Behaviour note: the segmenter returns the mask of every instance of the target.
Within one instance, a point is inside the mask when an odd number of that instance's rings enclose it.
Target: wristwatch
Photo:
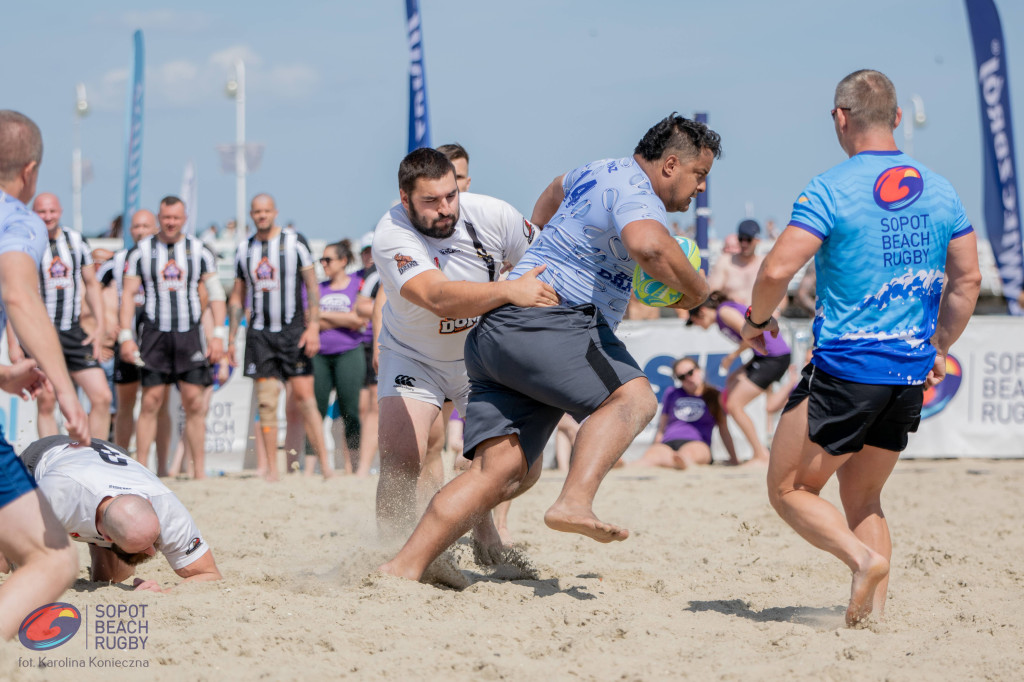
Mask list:
[[[745,313],[745,320],[748,324],[754,328],[759,330],[764,329],[768,326],[772,319],[771,315],[770,317],[761,323],[754,322],[751,316],[752,307],[748,307]]]

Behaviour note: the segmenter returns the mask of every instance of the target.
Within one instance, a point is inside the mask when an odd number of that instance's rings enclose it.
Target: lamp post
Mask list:
[[[83,82],[76,85],[76,100],[74,116],[72,164],[73,216],[73,228],[81,234],[83,228],[82,219],[82,189],[83,181],[80,121],[90,111]]]
[[[913,155],[913,149],[914,127],[924,127],[926,121],[926,117],[923,100],[919,95],[914,94],[911,98],[911,106],[912,114],[908,115],[908,111],[904,111],[903,122],[904,146],[904,152],[908,155]]]
[[[227,82],[226,91],[228,96],[235,99],[236,107],[236,133],[235,156],[236,191],[236,239],[240,243],[247,238],[245,203],[246,199],[246,171],[245,94],[245,68],[244,63],[241,59],[235,61],[235,70],[234,77]]]

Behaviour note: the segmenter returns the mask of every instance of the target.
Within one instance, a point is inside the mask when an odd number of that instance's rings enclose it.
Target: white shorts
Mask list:
[[[388,348],[382,348],[380,353],[378,377],[378,400],[387,397],[399,397],[429,403],[441,408],[444,400],[451,400],[461,416],[466,414],[470,386],[464,361],[433,361],[429,362],[408,357]]]

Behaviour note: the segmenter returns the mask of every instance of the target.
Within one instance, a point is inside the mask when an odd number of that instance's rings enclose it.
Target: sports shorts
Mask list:
[[[381,349],[378,376],[378,401],[386,397],[400,397],[428,403],[436,406],[440,409],[446,399],[453,401],[460,413],[465,413],[470,388],[464,361],[426,361],[409,357],[396,350],[386,347]]]
[[[37,486],[34,480],[0,430],[0,509],[25,494],[35,490]]]
[[[471,387],[468,411],[466,415],[465,456],[472,460],[476,446],[489,439],[516,433],[529,467],[542,456],[544,447],[566,411],[579,422],[595,411],[611,394],[628,381],[645,376],[622,342],[618,339],[599,310],[592,303],[574,307],[561,306],[530,308],[505,305],[486,313],[466,338],[465,359]]]
[[[292,325],[279,332],[247,328],[244,358],[245,376],[256,379],[265,378],[272,378],[285,381],[293,377],[313,375],[312,359],[305,355],[304,349],[297,347],[305,328],[299,325]]]
[[[163,332],[147,324],[142,332],[139,345],[143,364],[140,375],[142,387],[171,384],[181,382],[202,386],[209,386],[213,383],[211,370],[206,355],[206,350],[202,330],[198,324],[187,332],[172,331]]]
[[[832,455],[841,455],[859,451],[867,445],[899,453],[907,447],[909,432],[916,432],[920,423],[923,398],[923,385],[878,385],[857,383],[836,377],[810,363],[803,369],[801,380],[791,394],[783,412],[788,412],[806,399],[808,403],[808,431],[810,440]]]
[[[761,389],[766,389],[785,375],[790,365],[791,355],[787,354],[778,356],[760,356],[756,355],[743,367],[747,378]]]

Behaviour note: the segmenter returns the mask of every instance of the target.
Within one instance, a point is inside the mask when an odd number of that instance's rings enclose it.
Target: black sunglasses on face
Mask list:
[[[333,261],[335,260],[339,260],[341,259],[326,257],[322,257],[318,260],[323,264],[328,264]]]
[[[683,381],[687,379],[694,374],[694,373],[699,368],[695,367],[684,373],[676,375],[677,380]]]

